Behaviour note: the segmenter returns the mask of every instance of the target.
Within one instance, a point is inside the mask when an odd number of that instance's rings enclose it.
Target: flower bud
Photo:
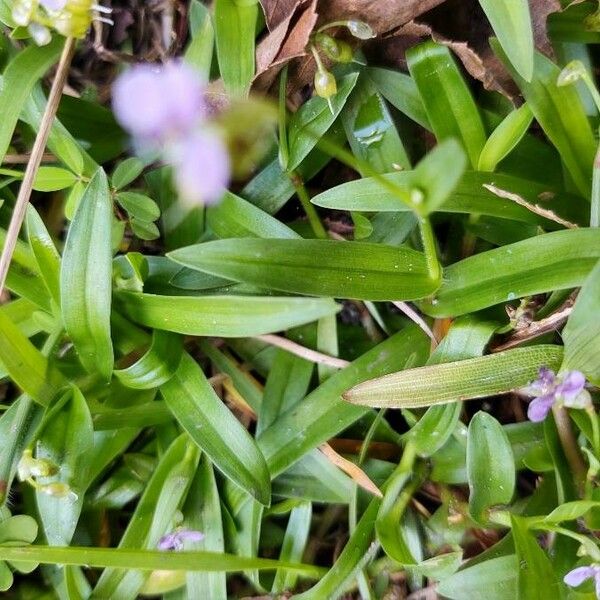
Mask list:
[[[322,71],[317,71],[314,78],[314,85],[316,94],[325,99],[329,99],[337,93],[337,84],[334,75],[328,71],[324,70]]]
[[[374,38],[375,34],[370,26],[366,23],[362,21],[354,20],[350,20],[346,22],[346,26],[352,35],[357,38],[363,40]]]
[[[353,50],[349,43],[343,40],[337,40],[337,44],[339,52],[338,56],[337,61],[341,63],[348,63],[352,61],[354,56]]]
[[[28,27],[28,31],[37,46],[44,46],[50,43],[51,39],[51,33],[49,29],[45,26],[38,23],[31,22]]]
[[[337,40],[326,34],[322,33],[318,33],[315,39],[325,54],[332,60],[337,62],[346,63],[351,61],[353,57],[352,47],[346,42],[342,40]]]
[[[31,467],[30,472],[31,476],[36,477],[48,477],[56,474],[59,470],[58,466],[51,461],[47,459],[34,459],[34,463]]]
[[[578,60],[573,60],[566,65],[560,73],[557,82],[557,86],[561,87],[573,84],[585,76],[586,72],[585,68],[582,62]]]
[[[71,496],[73,496],[75,500],[77,497],[71,489],[69,485],[65,483],[61,482],[56,482],[48,484],[38,487],[39,491],[53,497],[58,498],[65,498]]]
[[[17,474],[20,481],[24,481],[28,479],[32,476],[31,470],[35,462],[35,459],[33,459],[31,449],[23,450],[22,456],[18,463],[17,468]]]

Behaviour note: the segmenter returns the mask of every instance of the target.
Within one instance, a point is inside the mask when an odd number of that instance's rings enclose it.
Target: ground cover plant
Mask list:
[[[228,598],[521,600],[600,598],[600,427],[596,407],[600,377],[600,157],[598,146],[600,96],[595,83],[600,17],[598,2],[562,0],[213,0],[120,0],[97,6],[90,0],[0,0],[0,243],[0,589],[7,598],[114,599],[153,597],[223,600]]]

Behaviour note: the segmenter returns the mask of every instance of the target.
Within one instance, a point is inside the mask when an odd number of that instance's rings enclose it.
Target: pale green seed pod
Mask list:
[[[337,85],[335,77],[331,72],[323,70],[324,71],[317,71],[314,78],[314,86],[316,94],[322,98],[329,99],[337,93]]]
[[[61,482],[56,482],[48,484],[38,487],[39,491],[43,492],[43,493],[56,498],[66,498],[72,496],[77,497],[72,491],[69,485],[65,483]]]
[[[354,20],[350,20],[346,22],[346,26],[350,32],[353,36],[359,39],[364,40],[370,39],[375,37],[373,30],[368,24],[362,21]]]

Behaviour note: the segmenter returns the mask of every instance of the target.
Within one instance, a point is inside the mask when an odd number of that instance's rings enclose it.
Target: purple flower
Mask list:
[[[146,64],[138,65],[128,70],[118,78],[113,87],[113,110],[118,121],[134,138],[136,145],[142,148],[161,146],[173,138],[183,135],[196,128],[205,117],[206,109],[203,84],[198,76],[191,68],[180,62],[172,62],[161,66]]]
[[[210,204],[220,200],[227,187],[230,176],[230,166],[229,157],[226,147],[217,135],[209,131],[198,131],[192,133],[174,148],[173,161],[175,168],[175,181],[183,200],[190,203],[201,203]]]
[[[203,540],[204,536],[201,532],[193,530],[178,528],[172,532],[161,537],[157,545],[159,550],[173,550],[177,551],[182,550],[185,542],[198,542]]]
[[[204,95],[204,86],[194,71],[181,62],[172,62],[161,67],[147,64],[134,67],[119,77],[113,88],[113,107],[116,117],[124,128],[132,135],[135,147],[141,152],[148,151],[157,153],[167,162],[173,165],[175,181],[182,200],[189,203],[214,203],[222,197],[230,178],[230,161],[227,149],[208,121],[208,108]]]
[[[589,579],[594,579],[595,583],[595,589],[596,597],[600,600],[600,565],[595,564],[588,566],[575,568],[565,575],[564,580],[563,578],[564,583],[571,587],[576,587],[580,585],[585,581]]]
[[[535,398],[528,406],[528,418],[535,422],[543,421],[556,401],[568,407],[575,408],[585,408],[590,405],[591,401],[590,395],[585,388],[585,376],[579,371],[570,371],[557,375],[550,369],[543,367],[539,370],[538,378],[523,390],[526,394]]]

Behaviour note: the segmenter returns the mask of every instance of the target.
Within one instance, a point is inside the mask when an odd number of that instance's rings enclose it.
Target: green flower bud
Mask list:
[[[333,61],[344,63],[351,62],[353,55],[352,47],[345,41],[335,39],[328,35],[323,33],[318,33],[315,39],[325,54]]]
[[[317,71],[314,78],[314,85],[316,94],[322,98],[329,99],[337,93],[337,84],[334,75],[328,71],[324,70],[322,71]]]
[[[566,65],[560,73],[557,82],[557,86],[561,87],[573,84],[585,76],[586,72],[585,67],[581,61],[577,60],[573,60]]]
[[[31,476],[36,477],[48,477],[56,474],[59,470],[58,466],[49,460],[47,459],[35,459],[30,471]]]
[[[341,63],[348,63],[352,61],[354,56],[353,50],[349,43],[343,40],[337,40],[338,50],[339,48],[339,54],[337,60]]]
[[[71,489],[69,485],[65,483],[61,482],[56,482],[48,484],[39,487],[38,490],[50,496],[58,498],[65,498],[71,496],[77,497]]]
[[[17,468],[17,474],[20,481],[24,481],[28,479],[32,476],[31,470],[35,462],[35,459],[33,459],[31,449],[26,449],[28,450],[23,451],[22,456],[18,463]]]
[[[346,22],[346,26],[352,35],[357,38],[363,40],[374,38],[375,34],[370,26],[366,23],[362,21],[354,20],[350,20]]]

